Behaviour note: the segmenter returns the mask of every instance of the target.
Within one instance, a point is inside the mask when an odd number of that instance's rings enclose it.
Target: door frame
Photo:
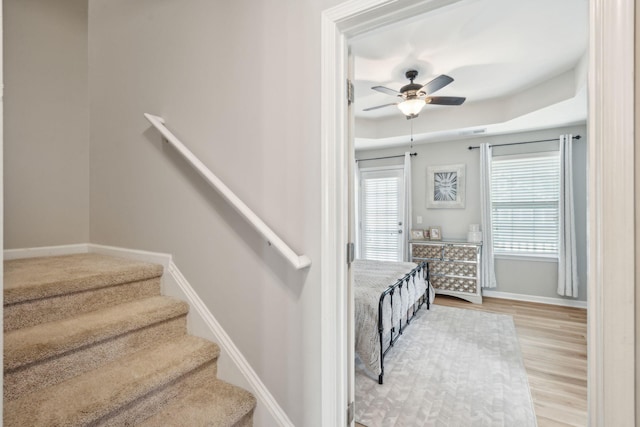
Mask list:
[[[634,124],[635,102],[634,97],[635,19],[634,0],[590,0],[589,87],[588,164],[588,366],[589,424],[593,426],[635,425],[636,381],[635,342],[635,251]]]
[[[0,0],[0,262],[0,288],[4,289],[4,224],[4,171],[3,167],[4,163],[4,103],[4,78],[3,74],[4,66],[4,33],[3,0]],[[3,363],[3,355],[4,353],[3,340],[0,340],[0,363]],[[3,302],[4,294],[0,295],[0,316],[3,320]],[[3,400],[0,404],[0,412],[3,412]],[[0,380],[0,387],[3,387],[3,376]],[[0,324],[3,322],[0,319]]]
[[[588,364],[589,426],[635,425],[635,295],[634,150],[634,68],[635,46],[634,0],[589,0],[590,16],[589,42],[588,207]],[[459,1],[455,0],[350,0],[322,12],[321,19],[321,281],[321,425],[343,426],[347,424],[348,377],[347,342],[347,288],[346,247],[348,240],[348,159],[346,83],[347,79],[347,39],[362,32]]]

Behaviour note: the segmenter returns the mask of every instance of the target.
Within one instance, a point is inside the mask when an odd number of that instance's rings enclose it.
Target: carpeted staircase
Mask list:
[[[189,308],[185,302],[160,295],[160,279],[164,268],[158,265],[89,253],[5,261],[4,269],[4,426],[142,425],[147,426],[251,426],[256,400],[249,392],[217,379],[218,345],[186,333],[186,318]]]

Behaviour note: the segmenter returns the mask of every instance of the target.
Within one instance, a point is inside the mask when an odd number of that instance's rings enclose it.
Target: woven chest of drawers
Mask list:
[[[429,262],[431,284],[438,294],[452,295],[476,303],[482,303],[480,280],[480,267],[481,243],[456,242],[452,241],[412,241],[411,246],[412,261],[416,262],[425,261]]]

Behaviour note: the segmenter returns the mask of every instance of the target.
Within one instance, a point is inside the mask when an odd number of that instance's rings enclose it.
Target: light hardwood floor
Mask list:
[[[456,298],[438,295],[434,304],[512,315],[513,317],[529,382],[539,427],[552,426],[587,426],[587,313],[585,309],[572,308],[494,298],[483,298],[483,304],[473,304]]]

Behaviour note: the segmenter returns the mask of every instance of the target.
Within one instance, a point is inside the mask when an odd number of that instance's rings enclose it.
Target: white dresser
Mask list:
[[[427,261],[429,265],[431,284],[435,290],[436,294],[441,294],[455,296],[474,303],[482,303],[480,272],[481,243],[473,243],[461,241],[423,241],[417,240],[411,242],[411,253],[413,262]]]

